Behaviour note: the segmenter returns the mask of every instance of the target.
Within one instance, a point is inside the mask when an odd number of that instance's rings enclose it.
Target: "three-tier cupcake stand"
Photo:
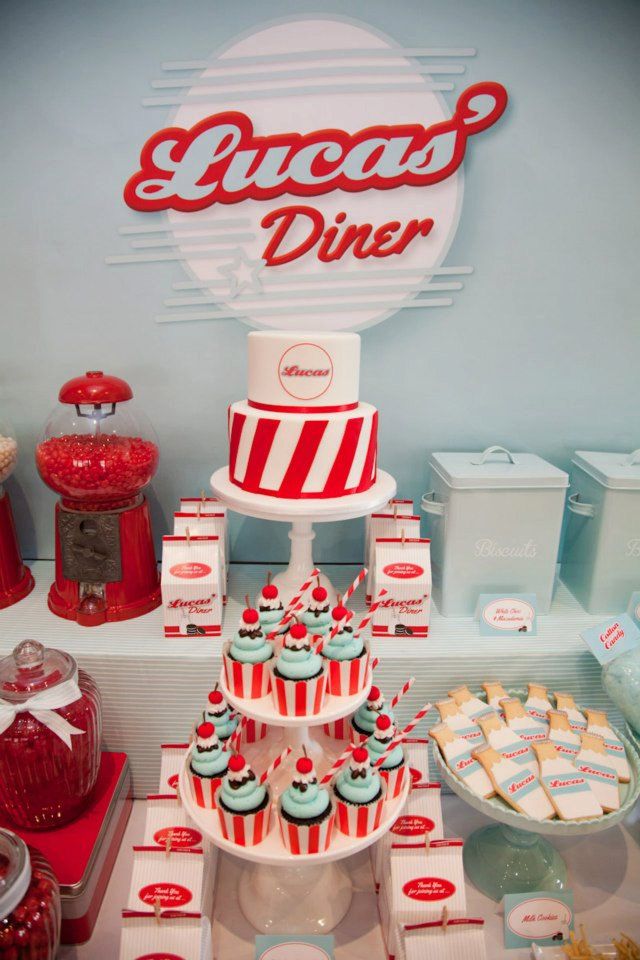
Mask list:
[[[276,821],[266,839],[254,846],[241,846],[223,836],[217,811],[200,807],[193,800],[189,780],[187,754],[180,778],[180,793],[185,809],[203,835],[223,850],[246,861],[237,893],[244,917],[261,933],[313,934],[331,931],[346,915],[352,899],[352,881],[342,861],[375,843],[390,830],[406,802],[411,778],[406,778],[400,795],[384,803],[382,820],[376,830],[362,837],[346,836],[335,827],[329,848],[322,853],[293,855],[285,847]],[[210,478],[213,492],[233,511],[256,518],[290,523],[291,555],[287,570],[273,578],[286,605],[314,567],[312,553],[313,523],[346,520],[365,516],[385,505],[396,493],[396,483],[392,476],[379,470],[376,484],[365,493],[332,500],[282,500],[246,493],[229,481],[228,467],[223,467]],[[255,743],[243,745],[242,753],[259,774],[286,745],[293,749],[288,759],[269,780],[274,803],[291,780],[291,768],[304,749],[312,758],[320,779],[346,747],[348,742],[325,735],[323,726],[348,717],[365,701],[371,682],[371,670],[361,691],[352,696],[327,696],[318,715],[283,716],[276,711],[271,695],[257,699],[239,698],[228,688],[223,669],[219,685],[224,696],[239,714],[268,727],[267,736]],[[335,592],[326,577],[321,578],[333,599]]]

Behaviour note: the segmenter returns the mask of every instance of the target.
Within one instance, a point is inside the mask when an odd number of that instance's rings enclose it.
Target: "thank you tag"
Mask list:
[[[255,937],[255,960],[334,960],[334,936],[279,937],[260,935]]]
[[[536,594],[480,594],[477,610],[480,627],[480,634],[484,636],[492,636],[496,634],[518,637],[537,635]]]
[[[600,663],[604,665],[620,655],[633,649],[640,645],[640,630],[628,614],[622,614],[616,617],[609,618],[598,625],[582,632],[581,636],[591,651]]]
[[[527,947],[534,943],[540,946],[549,946],[558,945],[569,939],[569,934],[574,924],[572,891],[565,890],[556,892],[531,892],[520,894],[507,894],[504,898],[504,927],[505,947],[510,949]]]

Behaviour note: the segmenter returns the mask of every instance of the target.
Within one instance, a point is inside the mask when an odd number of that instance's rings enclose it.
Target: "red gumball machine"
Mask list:
[[[144,415],[134,408],[132,388],[123,380],[95,370],[66,382],[59,392],[59,403],[49,420],[36,450],[36,464],[43,481],[61,497],[56,506],[56,577],[49,591],[48,606],[56,615],[90,626],[137,617],[157,607],[162,602],[147,499],[140,493],[157,471],[159,452],[154,431]]]
[[[18,542],[9,494],[4,489],[4,483],[14,471],[17,461],[18,445],[13,431],[8,422],[0,418],[0,609],[10,606],[29,594],[33,588],[34,582],[31,572],[23,563]]]

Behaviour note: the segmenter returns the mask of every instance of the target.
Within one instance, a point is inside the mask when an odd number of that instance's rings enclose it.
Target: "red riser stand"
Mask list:
[[[122,579],[105,585],[106,608],[89,615],[79,610],[79,583],[63,577],[62,558],[59,542],[56,537],[56,578],[49,591],[48,606],[53,613],[62,618],[73,620],[84,626],[96,626],[106,622],[121,621],[138,617],[151,611],[161,604],[159,573],[153,543],[149,510],[146,498],[142,498],[141,502],[120,514],[120,538]],[[61,508],[59,502],[56,506],[56,530],[58,514]]]
[[[5,492],[0,494],[0,609],[13,605],[28,595],[34,587],[34,580],[29,568],[23,564],[16,531],[9,495]]]

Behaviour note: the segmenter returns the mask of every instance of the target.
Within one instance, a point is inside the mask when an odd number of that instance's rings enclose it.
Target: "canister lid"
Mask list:
[[[430,465],[452,489],[530,488],[567,488],[569,481],[568,474],[536,455],[528,453],[512,453],[504,448],[495,446],[487,448],[484,452],[438,452],[431,454]]]
[[[117,403],[131,400],[134,394],[128,383],[120,378],[105,374],[99,370],[92,370],[83,375],[67,381],[61,388],[59,394],[60,402],[68,404],[86,404]]]
[[[36,640],[25,640],[16,646],[12,654],[0,660],[0,698],[16,702],[27,699],[35,694],[64,682],[74,675],[77,667],[74,659],[66,653],[52,648],[46,648]]]
[[[604,486],[611,488],[628,489],[640,489],[640,448],[630,453],[620,453],[589,451],[576,451],[572,462],[587,473]]]

